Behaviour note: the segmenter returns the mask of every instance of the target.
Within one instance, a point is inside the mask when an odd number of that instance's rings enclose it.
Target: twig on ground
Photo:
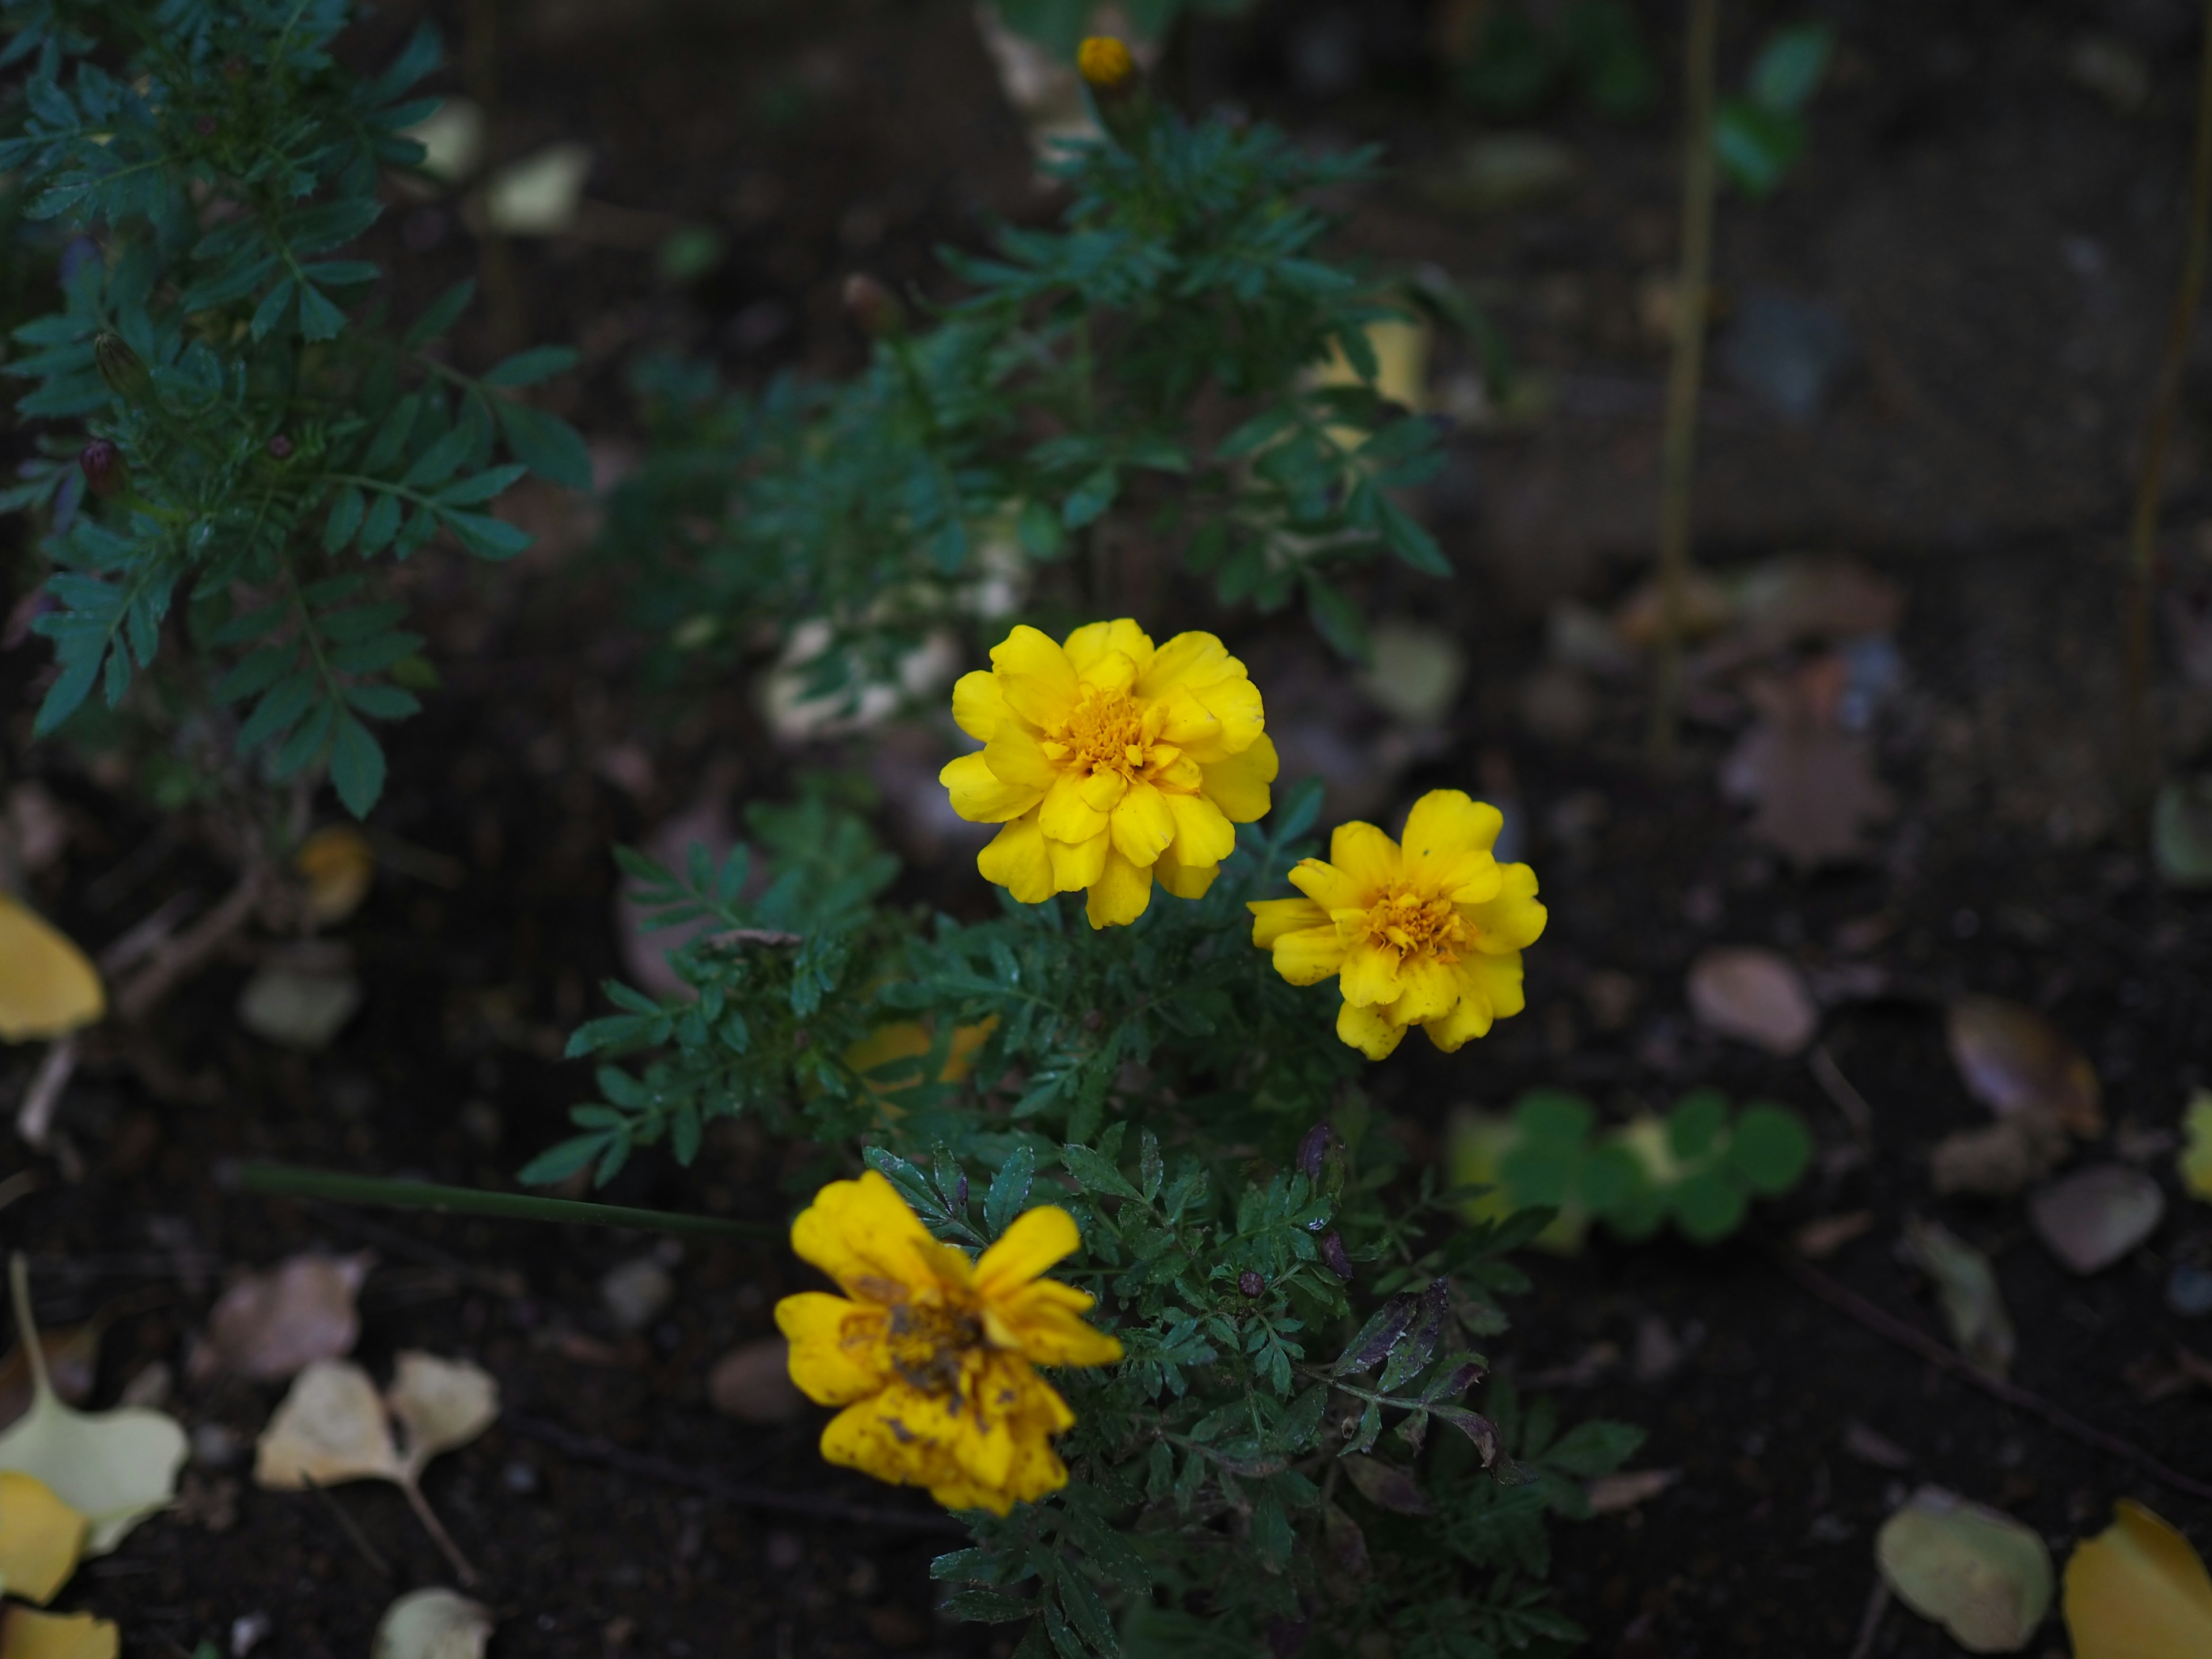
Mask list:
[[[412,1474],[397,1483],[412,1510],[447,1559],[463,1586],[474,1586],[480,1577],[422,1493],[416,1475]]]
[[[45,1151],[48,1147],[55,1114],[78,1059],[78,1039],[74,1032],[52,1043],[32,1079],[16,1117],[16,1127],[22,1140],[35,1150]]]
[[[374,1547],[351,1516],[326,1488],[303,1472],[301,1477],[307,1488],[319,1498],[375,1571],[387,1580],[394,1576],[392,1567]]]
[[[149,915],[102,949],[96,963],[102,975],[110,981],[131,969],[165,944],[173,934],[177,927],[198,907],[201,896],[197,890],[188,888],[170,896]]]
[[[951,1533],[961,1529],[950,1516],[936,1511],[888,1509],[847,1503],[836,1498],[792,1492],[724,1480],[705,1471],[580,1435],[550,1422],[509,1416],[504,1425],[514,1431],[553,1446],[569,1455],[597,1462],[620,1471],[701,1491],[740,1507],[795,1514],[885,1528]]]
[[[267,879],[263,868],[251,866],[221,902],[190,930],[157,947],[143,969],[118,991],[114,1004],[118,1015],[127,1024],[141,1021],[182,981],[231,939],[250,921]]]
[[[1868,1659],[1891,1599],[1891,1593],[1887,1581],[1877,1576],[1864,1611],[1856,1642],[1849,1659]]]
[[[1842,1072],[1825,1042],[1816,1045],[1808,1058],[1808,1066],[1817,1083],[1849,1125],[1857,1139],[1863,1142],[1871,1141],[1873,1131],[1873,1113],[1869,1104]]]
[[[2132,1443],[2085,1421],[2030,1390],[1984,1371],[1937,1339],[1854,1291],[1778,1243],[1770,1246],[1771,1259],[1803,1287],[1873,1331],[2004,1402],[2037,1416],[2075,1440],[2129,1463],[2163,1486],[2200,1499],[2212,1500],[2212,1485],[2174,1469]]]

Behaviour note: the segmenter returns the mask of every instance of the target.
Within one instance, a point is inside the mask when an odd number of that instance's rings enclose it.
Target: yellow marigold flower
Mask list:
[[[1109,91],[1117,88],[1136,74],[1136,65],[1128,46],[1120,39],[1108,36],[1092,36],[1083,40],[1079,49],[1078,67],[1084,81],[1095,88]]]
[[[1335,975],[1344,997],[1335,1028],[1341,1040],[1376,1060],[1389,1055],[1411,1025],[1419,1024],[1438,1048],[1450,1053],[1524,1006],[1521,951],[1541,935],[1547,917],[1530,866],[1498,864],[1490,851],[1503,823],[1498,811],[1455,789],[1430,792],[1415,804],[1407,822],[1403,848],[1371,823],[1349,822],[1334,831],[1328,861],[1304,859],[1288,875],[1304,897],[1251,902],[1255,945],[1272,950],[1277,971],[1292,984],[1310,985]]]
[[[950,1509],[985,1509],[1000,1515],[1064,1486],[1068,1477],[1050,1438],[1073,1424],[1073,1413],[1032,1365],[1103,1365],[1121,1358],[1119,1340],[1084,1322],[1092,1296],[1040,1275],[1080,1245],[1077,1225],[1065,1210],[1048,1206],[1026,1212],[972,1265],[962,1251],[933,1240],[887,1179],[872,1170],[857,1181],[830,1182],[793,1224],[793,1249],[836,1279],[846,1295],[805,1291],[779,1302],[776,1322],[790,1343],[790,1376],[817,1403],[846,1407],[823,1432],[823,1458],[894,1484],[922,1486]]]
[[[1243,665],[1212,634],[1187,631],[1159,647],[1127,618],[1079,628],[1061,644],[1024,625],[992,650],[993,669],[967,673],[953,688],[953,716],[985,749],[951,762],[939,775],[961,817],[1006,826],[977,858],[980,873],[1025,903],[1040,903],[1056,893],[1088,889],[1088,917],[1094,928],[1130,923],[1146,909],[1154,881],[1181,898],[1203,896],[1236,844],[1233,825],[1266,814],[1278,757],[1265,732],[1263,703]]]

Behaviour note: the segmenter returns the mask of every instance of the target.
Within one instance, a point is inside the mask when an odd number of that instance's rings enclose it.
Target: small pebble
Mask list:
[[[666,1269],[651,1257],[641,1257],[616,1267],[602,1279],[600,1288],[603,1304],[617,1325],[626,1331],[641,1331],[652,1323],[673,1297],[674,1284]]]
[[[804,1544],[796,1534],[784,1531],[772,1533],[768,1541],[767,1554],[770,1566],[776,1571],[787,1572],[798,1566],[804,1559]]]
[[[502,1479],[507,1489],[518,1495],[527,1496],[533,1494],[539,1489],[540,1479],[535,1466],[523,1459],[509,1461],[503,1468]]]
[[[191,1459],[200,1467],[215,1471],[226,1469],[237,1463],[244,1454],[246,1444],[244,1436],[222,1424],[210,1422],[197,1425],[191,1432]]]
[[[2169,1275],[2166,1292],[2166,1304],[2172,1312],[2185,1318],[2198,1318],[2212,1313],[2212,1272],[2193,1262],[2176,1262]]]
[[[273,1630],[273,1620],[266,1612],[256,1611],[234,1619],[229,1632],[229,1650],[232,1659],[243,1659],[270,1635]]]

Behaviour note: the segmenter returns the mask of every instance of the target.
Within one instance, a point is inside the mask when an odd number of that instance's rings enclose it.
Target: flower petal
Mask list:
[[[1332,835],[1328,863],[1369,893],[1400,878],[1403,866],[1399,846],[1378,828],[1364,822],[1352,821],[1338,826]]]
[[[1279,772],[1279,757],[1272,740],[1262,732],[1244,751],[1201,767],[1203,793],[1213,800],[1232,823],[1251,823],[1265,816],[1271,805],[1269,786]]]
[[[1115,771],[1102,770],[1093,772],[1080,783],[1079,793],[1085,804],[1100,811],[1109,812],[1120,803],[1129,786],[1129,781]]]
[[[1395,1024],[1419,1024],[1447,1015],[1461,1000],[1460,979],[1455,967],[1430,956],[1404,962],[1399,971],[1400,996],[1389,1016]]]
[[[1060,773],[1044,796],[1040,809],[1040,822],[1045,834],[1054,840],[1077,844],[1106,831],[1109,821],[1107,812],[1091,805],[1084,797],[1083,787],[1088,777],[1074,773]]]
[[[1076,672],[1061,647],[1036,629],[1021,624],[991,652],[994,671],[1008,706],[1017,715],[1039,727],[1050,728],[1065,719],[1076,697]]]
[[[1478,929],[1474,945],[1479,951],[1493,956],[1517,953],[1541,936],[1548,916],[1545,907],[1534,900],[1538,884],[1532,867],[1522,863],[1503,866],[1501,890],[1494,898],[1482,903],[1462,907],[1462,912]]]
[[[1218,762],[1248,749],[1264,732],[1264,706],[1259,689],[1241,674],[1194,690],[1197,700],[1221,723],[1218,734],[1203,743],[1194,741],[1187,745],[1187,753],[1202,764]]]
[[[1328,911],[1358,910],[1364,913],[1375,896],[1372,890],[1346,872],[1319,859],[1305,858],[1291,868],[1286,876],[1289,883]]]
[[[1176,860],[1172,848],[1152,866],[1155,884],[1176,897],[1189,900],[1203,898],[1220,872],[1218,865],[1196,867],[1184,866]]]
[[[954,684],[952,695],[952,715],[962,730],[978,740],[988,742],[997,732],[1000,725],[1013,717],[994,672],[979,669],[962,676]]]
[[[1119,1340],[1091,1326],[1081,1316],[1095,1301],[1089,1294],[1048,1279],[1034,1282],[986,1304],[985,1332],[994,1343],[1014,1350],[1036,1364],[1094,1366],[1115,1363],[1123,1357]]]
[[[1036,737],[1016,722],[1005,721],[988,740],[981,754],[994,775],[1005,784],[1035,789],[1042,795],[1063,775],[1048,758]]]
[[[948,789],[951,808],[964,820],[981,823],[1002,823],[1028,811],[1042,799],[1042,790],[1003,781],[993,772],[983,752],[977,752],[957,757],[941,770],[939,781]]]
[[[1158,714],[1160,727],[1157,740],[1178,747],[1218,747],[1223,728],[1218,717],[1203,705],[1187,687],[1176,686],[1152,707]]]
[[[830,1275],[849,1295],[882,1303],[893,1290],[943,1283],[947,1255],[959,1265],[956,1283],[967,1279],[965,1257],[935,1243],[889,1180],[872,1170],[854,1181],[832,1182],[821,1188],[812,1204],[793,1221],[791,1246],[797,1255]]]
[[[1399,955],[1395,950],[1367,940],[1349,948],[1340,971],[1341,991],[1347,1002],[1363,1007],[1395,1002],[1401,992]]]
[[[1117,650],[1109,650],[1100,654],[1091,663],[1079,671],[1079,683],[1081,687],[1109,695],[1126,693],[1136,678],[1137,666],[1126,653]]]
[[[1036,812],[1006,823],[994,840],[978,853],[977,869],[986,880],[1006,889],[1017,901],[1025,903],[1042,903],[1054,892],[1052,862]]]
[[[1236,829],[1214,803],[1200,796],[1170,793],[1163,797],[1174,822],[1175,832],[1170,851],[1177,863],[1194,868],[1215,866],[1235,852]]]
[[[1070,1213],[1056,1206],[1047,1205],[1030,1209],[1020,1215],[976,1262],[976,1291],[987,1299],[1006,1296],[1038,1278],[1081,1246],[1081,1232]]]
[[[1379,1060],[1388,1057],[1403,1038],[1406,1027],[1394,1026],[1370,1008],[1358,1007],[1347,1002],[1340,1006],[1335,1028],[1340,1041],[1360,1050],[1370,1060]]]
[[[1320,905],[1304,896],[1247,902],[1247,908],[1255,918],[1251,943],[1257,946],[1268,949],[1285,933],[1330,927],[1330,917]]]
[[[1347,947],[1333,924],[1318,927],[1282,933],[1274,939],[1272,945],[1273,966],[1280,976],[1292,985],[1312,985],[1338,975],[1344,966]]]
[[[1078,629],[1066,637],[1063,647],[1078,676],[1091,684],[1101,684],[1090,672],[1108,653],[1119,653],[1130,661],[1133,678],[1141,676],[1156,655],[1152,641],[1133,619],[1123,618],[1109,622],[1095,623]],[[1125,680],[1118,689],[1126,689],[1130,682]]]
[[[1054,892],[1085,890],[1100,878],[1110,845],[1110,835],[1103,830],[1081,842],[1071,843],[1047,840],[1045,845],[1051,861]]]
[[[1152,878],[1151,867],[1135,866],[1116,851],[1109,848],[1101,876],[1090,888],[1086,909],[1087,918],[1094,929],[1133,922],[1148,906]]]
[[[882,1388],[890,1374],[887,1349],[883,1346],[883,1310],[822,1292],[808,1291],[783,1297],[775,1307],[776,1323],[790,1345],[788,1369],[793,1383],[819,1405],[842,1406]]]
[[[1434,790],[1422,796],[1411,809],[1406,824],[1403,846],[1409,870],[1419,869],[1426,860],[1467,852],[1489,853],[1503,825],[1502,813],[1487,803],[1478,802],[1460,790]]]
[[[1176,839],[1178,825],[1166,798],[1152,784],[1139,781],[1133,784],[1110,815],[1114,849],[1133,865],[1150,867]]]
[[[1158,649],[1134,686],[1137,696],[1150,699],[1161,697],[1177,686],[1194,688],[1211,684],[1227,675],[1243,673],[1243,665],[1230,655],[1218,636],[1202,631],[1191,631],[1176,635]]]

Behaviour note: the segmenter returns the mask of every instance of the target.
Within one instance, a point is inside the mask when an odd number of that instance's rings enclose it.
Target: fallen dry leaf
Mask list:
[[[1690,641],[1720,632],[1734,622],[1737,615],[1734,596],[1727,586],[1705,572],[1692,569],[1683,585],[1680,620],[1682,637]],[[1634,588],[1616,608],[1612,619],[1613,633],[1618,640],[1640,647],[1656,643],[1662,627],[1664,597],[1661,583],[1652,579]]]
[[[371,1659],[480,1659],[496,1622],[487,1607],[443,1587],[419,1589],[399,1597],[387,1607],[379,1621],[371,1648]]]
[[[1800,1226],[1792,1236],[1792,1245],[1798,1254],[1814,1261],[1826,1260],[1844,1245],[1869,1231],[1875,1219],[1870,1211],[1856,1211],[1816,1218]]]
[[[2194,1091],[2185,1110],[2183,1127],[2186,1141],[2177,1160],[2177,1168],[2187,1191],[2194,1197],[2212,1203],[2212,1091],[2200,1087]]]
[[[748,1343],[727,1353],[714,1368],[708,1384],[709,1399],[716,1411],[741,1421],[764,1425],[788,1421],[806,1409],[807,1399],[789,1379],[787,1340],[779,1335]]]
[[[363,998],[362,982],[349,969],[343,947],[324,942],[311,950],[299,947],[261,966],[242,987],[235,1010],[240,1025],[265,1042],[301,1053],[316,1053],[325,1048],[359,1010]]]
[[[8,893],[0,890],[0,1041],[15,1043],[57,1038],[101,1019],[106,1011],[106,993],[97,971],[74,943]]]
[[[1923,1617],[1941,1624],[1966,1650],[1977,1654],[2019,1652],[2050,1610],[2054,1577],[2048,1551],[2040,1535],[2008,1516],[1924,1485],[1883,1525],[1876,1539],[1876,1561],[1883,1578],[1903,1602]]]
[[[1370,1502],[1385,1510],[1402,1515],[1425,1516],[1433,1513],[1433,1505],[1421,1491],[1408,1471],[1374,1457],[1354,1454],[1339,1459],[1340,1466],[1353,1486]]]
[[[0,1469],[33,1476],[88,1522],[86,1555],[108,1553],[143,1518],[169,1504],[175,1495],[177,1475],[189,1452],[185,1434],[177,1421],[157,1411],[133,1407],[100,1413],[82,1413],[63,1403],[53,1392],[31,1311],[26,1259],[18,1253],[10,1260],[10,1287],[18,1327],[33,1365],[33,1400],[30,1409],[0,1437]]]
[[[1735,590],[1740,627],[1755,643],[1770,649],[1809,640],[1836,641],[1893,632],[1902,617],[1905,595],[1899,585],[1848,558],[1797,554],[1772,558],[1744,574]]]
[[[72,1575],[83,1553],[89,1526],[88,1517],[62,1500],[40,1480],[17,1471],[0,1472],[0,1589],[43,1607]]]
[[[1952,1004],[1947,1017],[1947,1043],[1967,1092],[2002,1117],[2040,1109],[2049,1111],[2071,1133],[2085,1138],[2100,1133],[2104,1128],[2099,1080],[2086,1058],[2072,1042],[2033,1010],[2001,998],[1970,995]]]
[[[492,1376],[469,1362],[447,1360],[419,1352],[404,1352],[397,1356],[395,1380],[386,1395],[387,1406],[405,1432],[404,1465],[411,1477],[418,1474],[434,1456],[470,1443],[492,1425],[499,1414],[498,1388]]]
[[[332,926],[350,917],[365,900],[374,883],[377,860],[373,847],[361,830],[347,825],[331,825],[309,834],[294,854],[293,868],[306,881],[308,918],[318,927]]]
[[[196,1382],[226,1371],[257,1382],[287,1380],[316,1360],[341,1358],[351,1351],[360,1334],[356,1297],[376,1261],[371,1252],[338,1257],[310,1253],[289,1257],[269,1273],[247,1275],[226,1291],[210,1314],[206,1340],[193,1350],[187,1370]]]
[[[2016,1336],[1988,1257],[1939,1224],[1907,1217],[1903,1235],[1908,1255],[1931,1279],[1954,1341],[1962,1354],[1978,1367],[2002,1378],[2007,1374],[2016,1348]]]
[[[2050,1111],[2036,1107],[1972,1130],[1956,1131],[1940,1140],[1929,1153],[1932,1188],[1939,1194],[1966,1193],[1990,1197],[2013,1197],[2047,1176],[2063,1160],[2070,1144],[2065,1128]]]
[[[2079,1544],[2065,1568],[2063,1611],[2075,1659],[2199,1659],[2212,1652],[2212,1576],[2188,1540],[2148,1509],[2123,1498],[2115,1505],[2115,1522],[2106,1531]]]
[[[1835,715],[1849,673],[1841,657],[1817,659],[1789,679],[1754,677],[1747,687],[1759,716],[1725,759],[1720,776],[1723,794],[1754,809],[1748,830],[1804,867],[1853,860],[1865,853],[1865,828],[1888,817],[1894,800],[1875,773],[1870,744],[1863,736],[1840,728]]]
[[[1846,1453],[1858,1461],[1875,1467],[1897,1472],[1911,1468],[1916,1460],[1911,1453],[1864,1423],[1854,1419],[1845,1424],[1842,1444]]]
[[[1678,1481],[1681,1474],[1679,1469],[1619,1471],[1590,1480],[1585,1489],[1592,1515],[1605,1515],[1626,1511],[1660,1494]]]
[[[1700,953],[1691,964],[1686,982],[1687,1000],[1699,1024],[1717,1034],[1758,1046],[1780,1056],[1795,1055],[1807,1046],[1818,1029],[1819,1016],[1802,975],[1788,959],[1771,950],[1755,947],[1713,947]]]
[[[118,1659],[120,1646],[118,1626],[88,1613],[49,1614],[11,1604],[0,1617],[0,1659]]]
[[[2069,1270],[2084,1276],[2101,1271],[2123,1259],[2150,1236],[2164,1216],[2165,1197],[2158,1183],[2142,1172],[2114,1164],[2083,1169],[2037,1191],[2028,1199],[2028,1217],[2039,1240]]]

